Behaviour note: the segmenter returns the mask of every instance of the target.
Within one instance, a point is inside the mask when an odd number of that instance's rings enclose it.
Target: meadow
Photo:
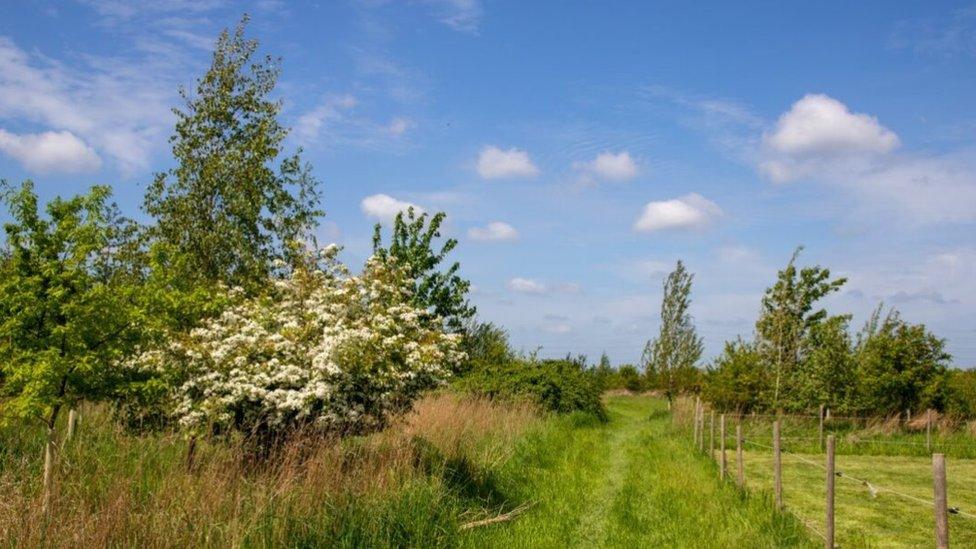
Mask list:
[[[423,398],[409,416],[384,432],[341,440],[299,439],[289,445],[274,466],[253,470],[240,460],[240,449],[224,443],[199,443],[193,468],[186,469],[187,441],[176,436],[131,434],[119,431],[100,408],[86,408],[74,438],[63,447],[50,517],[45,517],[39,506],[39,451],[43,445],[43,430],[4,430],[0,469],[0,544],[7,546],[91,547],[120,545],[154,547],[199,546],[260,547],[275,546],[386,547],[409,546],[532,547],[660,545],[694,547],[814,545],[808,531],[793,516],[774,512],[767,496],[752,497],[717,479],[714,463],[691,452],[681,430],[673,429],[664,401],[647,397],[619,395],[606,398],[608,420],[583,412],[559,415],[543,412],[534,405],[512,400],[493,400],[444,392]]]

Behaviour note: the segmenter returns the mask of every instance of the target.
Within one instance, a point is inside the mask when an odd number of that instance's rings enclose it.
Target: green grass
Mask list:
[[[185,470],[186,441],[174,435],[133,436],[117,430],[97,409],[85,412],[77,438],[65,447],[57,468],[58,484],[53,516],[46,524],[37,506],[42,431],[23,428],[0,429],[0,546],[455,547],[754,547],[813,546],[809,531],[791,515],[775,513],[767,496],[750,496],[718,480],[715,465],[693,452],[685,432],[673,429],[663,401],[642,397],[615,397],[608,399],[609,421],[581,413],[537,418],[530,407],[445,395],[430,398],[410,425],[336,443],[318,440],[309,449],[309,457],[268,471],[249,472],[238,467],[240,447],[218,442],[199,444],[197,469]],[[528,501],[533,505],[513,520],[464,530],[461,526],[512,511]]]
[[[932,506],[887,492],[885,488],[931,502],[933,495],[931,457],[837,455],[835,467],[843,475],[835,481],[835,523],[836,541],[842,547],[921,547],[934,545],[934,527]],[[824,529],[825,499],[825,470],[790,455],[783,455],[784,503],[790,511],[803,518],[820,531]],[[976,476],[976,460],[948,458],[947,463],[947,486],[949,506],[976,515],[976,493],[971,489]],[[772,456],[764,449],[745,452],[747,486],[754,491],[768,492],[772,484]],[[957,515],[950,515],[950,540],[955,547],[976,547],[976,520]],[[801,454],[800,458],[817,463],[824,463],[824,454]],[[878,489],[873,497],[870,488],[852,479],[865,480]],[[734,452],[730,452],[730,460],[734,460]]]
[[[639,397],[614,397],[608,401],[609,423],[601,423],[572,416],[556,420],[545,429],[526,439],[501,475],[522,497],[537,502],[530,510],[513,521],[476,530],[463,540],[467,547],[764,547],[815,546],[807,530],[792,516],[774,513],[768,497],[751,497],[718,480],[716,467],[704,456],[696,455],[682,433],[673,431],[662,401]]]

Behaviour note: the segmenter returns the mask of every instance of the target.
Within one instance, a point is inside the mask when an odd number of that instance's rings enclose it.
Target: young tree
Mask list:
[[[857,383],[856,365],[852,351],[851,337],[849,333],[849,315],[840,315],[830,317],[812,326],[802,343],[804,360],[803,366],[796,371],[788,384],[792,388],[784,397],[785,407],[802,410],[822,404],[834,411],[850,411],[855,402]]]
[[[94,187],[85,195],[65,200],[58,198],[48,203],[46,220],[39,211],[37,197],[29,181],[16,190],[3,183],[3,198],[9,208],[11,220],[5,225],[8,249],[0,282],[0,380],[0,420],[33,419],[42,421],[47,430],[44,477],[44,508],[48,506],[56,437],[55,426],[61,409],[73,407],[82,400],[97,400],[110,397],[119,381],[116,364],[140,338],[139,285],[134,283],[133,274],[119,257],[132,230],[108,201],[110,190],[106,187]]]
[[[945,342],[926,330],[925,326],[920,324],[912,325],[901,319],[897,311],[893,310],[882,317],[882,307],[878,306],[859,335],[856,350],[856,356],[861,408],[874,413],[899,413],[906,409],[942,408],[946,403],[948,380],[948,363],[952,357],[944,350]]]
[[[763,367],[760,355],[757,351],[755,345],[744,341],[741,338],[733,342],[726,342],[723,353],[715,359],[713,364],[707,371],[703,391],[705,398],[719,410],[746,412],[761,407],[761,393],[768,383],[768,371]]]
[[[218,281],[252,290],[263,288],[276,259],[292,264],[301,259],[302,246],[322,213],[318,208],[320,198],[310,166],[302,162],[300,149],[274,166],[289,130],[276,120],[282,104],[269,98],[279,75],[278,61],[266,56],[264,63],[253,60],[258,41],[244,38],[246,15],[232,34],[225,30],[218,38],[210,69],[197,83],[195,96],[181,88],[185,109],[174,109],[178,121],[171,141],[177,166],[168,172],[158,174],[147,190],[143,209],[157,221],[153,235],[188,257],[178,264],[187,270],[181,274],[210,283]]]
[[[441,237],[440,228],[447,215],[441,211],[428,219],[426,213],[417,214],[411,206],[404,217],[403,212],[398,213],[393,223],[391,239],[388,247],[383,246],[380,223],[376,223],[373,240],[374,254],[381,258],[392,257],[406,269],[407,275],[415,281],[413,296],[414,304],[430,311],[444,320],[447,328],[453,331],[462,331],[466,321],[475,316],[476,310],[466,299],[471,283],[458,275],[459,263],[455,262],[445,272],[438,269],[446,257],[457,245],[457,240],[452,238],[447,240],[437,252],[434,248],[434,239]]]
[[[674,270],[669,274],[664,283],[664,290],[660,313],[661,323],[658,336],[646,344],[644,354],[645,372],[649,379],[656,379],[658,384],[664,388],[670,407],[676,392],[679,371],[695,367],[702,354],[702,340],[697,334],[689,311],[691,290],[694,275],[688,272],[683,263],[679,260]]]
[[[776,409],[780,404],[783,381],[795,375],[802,361],[803,342],[812,327],[827,318],[827,313],[824,309],[814,310],[815,303],[829,294],[838,290],[847,280],[843,278],[831,279],[830,270],[818,266],[799,269],[794,265],[803,247],[798,247],[786,267],[778,272],[776,284],[767,289],[763,298],[760,316],[756,323],[756,340],[759,352],[765,363],[769,364],[773,374],[772,396],[767,399],[771,408]]]

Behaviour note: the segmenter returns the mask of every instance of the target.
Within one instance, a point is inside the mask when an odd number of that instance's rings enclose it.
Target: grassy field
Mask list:
[[[906,456],[837,455],[835,469],[843,474],[835,482],[835,520],[836,542],[843,547],[922,547],[934,545],[933,506],[889,492],[894,491],[928,502],[933,498],[931,458]],[[824,463],[824,454],[800,454],[783,456],[784,501],[787,508],[819,531],[823,531],[825,507],[825,470],[801,460]],[[958,507],[961,511],[976,514],[976,493],[972,489],[976,474],[976,461],[965,459],[947,459],[948,502],[950,507]],[[753,491],[769,493],[772,485],[772,457],[768,449],[745,451],[745,465],[747,484]],[[976,547],[976,520],[962,516],[950,514],[950,540],[956,547]],[[853,479],[869,481],[870,487]],[[730,452],[729,459],[734,461],[734,452]]]
[[[503,476],[518,485],[524,497],[537,503],[529,511],[510,523],[472,532],[464,544],[473,547],[762,547],[815,546],[804,526],[789,516],[774,513],[767,497],[748,497],[731,486],[718,483],[716,467],[704,456],[694,455],[688,442],[672,430],[663,400],[622,396],[609,399],[610,422],[603,424],[572,417],[559,419],[548,429],[531,434]]]
[[[682,433],[673,430],[663,402],[647,398],[618,396],[608,400],[610,420],[604,423],[589,415],[541,416],[530,406],[442,394],[425,399],[408,419],[383,433],[339,442],[316,440],[295,444],[278,467],[253,472],[242,466],[234,445],[202,444],[194,471],[185,469],[186,442],[174,436],[130,436],[116,430],[101,412],[86,411],[77,438],[63,449],[52,516],[46,520],[38,508],[41,433],[23,428],[3,430],[0,449],[0,545],[78,547],[119,546],[168,547],[172,546],[491,547],[630,547],[639,546],[728,547],[813,546],[809,533],[795,518],[773,512],[768,498],[748,496],[718,481],[714,465],[704,456],[694,455]],[[524,511],[510,520],[483,525],[514,510]]]
[[[242,447],[227,443],[200,444],[194,471],[185,470],[186,440],[166,435],[131,436],[117,430],[101,410],[86,410],[76,439],[65,445],[58,466],[52,515],[46,520],[39,506],[42,431],[14,425],[0,433],[0,547],[90,547],[113,546],[163,547],[316,546],[456,546],[461,524],[473,517],[492,514],[509,499],[494,488],[494,473],[509,458],[525,433],[546,425],[532,406],[441,394],[420,401],[414,414],[381,434],[338,441],[317,439],[297,441],[286,449],[280,465],[252,471],[239,459]]]

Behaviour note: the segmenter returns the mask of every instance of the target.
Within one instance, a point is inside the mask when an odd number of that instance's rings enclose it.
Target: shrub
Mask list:
[[[194,433],[210,429],[218,432],[237,431],[267,440],[309,424],[340,432],[362,432],[383,427],[391,415],[408,409],[421,392],[442,382],[463,358],[458,335],[444,334],[439,318],[411,304],[411,282],[392,259],[370,258],[361,276],[352,276],[335,260],[336,246],[328,248],[318,265],[298,269],[287,277],[277,280],[268,294],[240,301],[200,327],[169,341],[166,345],[142,353],[129,366],[144,371],[166,372],[182,381],[173,394],[175,416],[184,428]]]
[[[546,409],[559,413],[579,411],[591,413],[602,419],[607,415],[600,398],[602,386],[596,374],[577,361],[563,359],[539,361],[521,358],[513,358],[502,362],[482,365],[457,382],[462,389],[492,397],[528,397]]]

